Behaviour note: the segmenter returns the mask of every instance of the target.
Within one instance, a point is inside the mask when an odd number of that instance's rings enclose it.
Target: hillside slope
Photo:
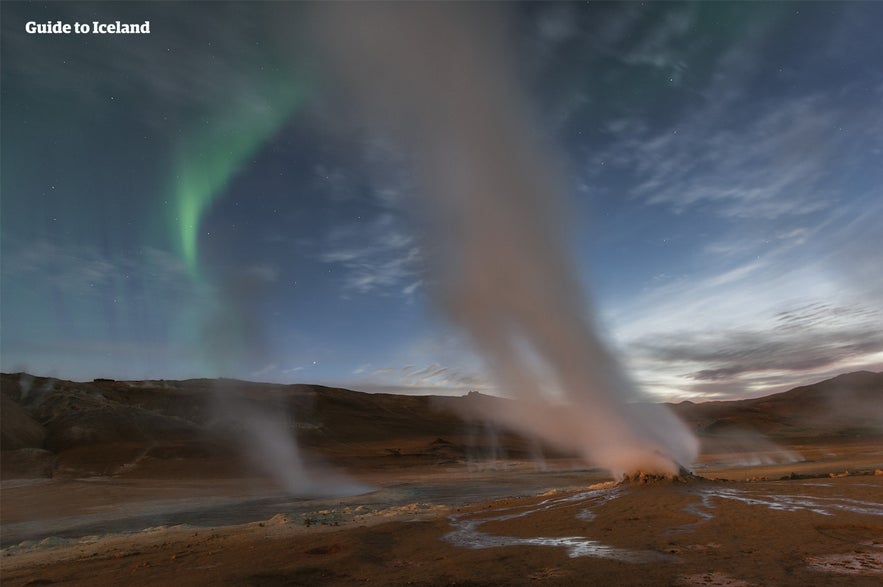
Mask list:
[[[4,478],[48,472],[55,475],[132,474],[132,462],[174,475],[203,474],[230,474],[243,468],[241,443],[249,434],[242,422],[247,418],[279,423],[310,451],[341,463],[374,458],[380,467],[391,457],[411,456],[419,463],[456,462],[479,455],[525,458],[538,449],[536,444],[461,416],[470,413],[469,403],[511,401],[473,393],[462,397],[443,397],[373,394],[315,385],[280,385],[229,380],[143,381],[112,381],[74,382],[19,373],[0,376],[2,395],[2,474]],[[684,402],[671,407],[703,438],[723,438],[748,431],[775,438],[845,437],[883,435],[883,373],[855,372],[767,397],[736,401]]]
[[[883,434],[883,374],[863,371],[845,374],[826,380],[765,397],[733,401],[716,401],[700,403],[684,402],[670,406],[701,435],[725,434],[732,430],[751,430],[775,437],[846,436],[860,434]]]

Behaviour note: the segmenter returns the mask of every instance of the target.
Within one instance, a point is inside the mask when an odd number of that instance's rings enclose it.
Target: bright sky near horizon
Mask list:
[[[427,293],[418,235],[407,210],[415,186],[405,153],[379,134],[353,127],[349,105],[320,82],[323,77],[299,38],[303,5],[276,3],[2,3],[1,237],[0,369],[73,379],[228,377],[288,383],[303,382],[410,393],[494,391],[477,355],[433,307]],[[548,142],[561,152],[568,188],[570,252],[605,337],[644,389],[663,399],[721,399],[759,395],[858,369],[883,370],[883,67],[883,2],[610,3],[519,3],[512,5],[512,55]],[[151,22],[149,35],[29,35],[26,22]]]

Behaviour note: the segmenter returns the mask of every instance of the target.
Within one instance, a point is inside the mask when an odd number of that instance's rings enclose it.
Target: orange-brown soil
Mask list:
[[[3,585],[587,585],[879,585],[883,576],[883,437],[869,419],[812,420],[825,410],[806,411],[806,394],[790,401],[770,400],[753,424],[744,406],[702,405],[684,418],[698,431],[705,447],[690,476],[677,480],[616,484],[606,474],[567,456],[540,450],[545,460],[530,458],[538,449],[517,436],[493,433],[434,408],[433,400],[298,387],[282,399],[306,415],[298,434],[309,461],[321,461],[346,477],[325,472],[300,495],[288,495],[270,478],[255,471],[219,431],[205,424],[197,386],[171,382],[164,386],[34,381],[23,398],[15,376],[4,376],[2,487],[0,494],[0,579]],[[256,400],[278,389],[252,387]]]
[[[852,476],[787,481],[663,483],[638,486],[613,484],[548,491],[534,497],[512,497],[463,506],[422,501],[419,490],[407,496],[418,500],[398,506],[386,506],[410,489],[394,486],[360,498],[348,498],[333,504],[322,500],[296,512],[281,512],[252,523],[211,526],[201,524],[154,527],[135,532],[100,533],[96,528],[86,538],[49,538],[5,548],[2,560],[3,584],[136,585],[319,585],[432,585],[605,584],[628,585],[807,585],[811,584],[878,585],[883,571],[883,476]],[[463,474],[458,481],[441,484],[451,494],[462,488],[467,499],[474,480]],[[504,482],[501,494],[523,494]],[[53,497],[64,498],[63,485]]]

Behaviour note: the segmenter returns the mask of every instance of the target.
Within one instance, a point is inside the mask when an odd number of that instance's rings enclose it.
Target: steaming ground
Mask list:
[[[790,481],[666,483],[643,486],[606,483],[577,487],[565,485],[593,475],[580,472],[543,477],[565,486],[530,497],[519,497],[541,488],[535,473],[521,472],[485,480],[455,472],[443,480],[401,483],[363,496],[335,500],[277,501],[258,511],[250,501],[226,503],[227,508],[257,515],[259,521],[225,526],[218,518],[181,518],[182,523],[151,526],[135,532],[105,532],[94,527],[82,538],[51,537],[24,541],[2,550],[4,585],[64,584],[115,585],[127,581],[140,585],[183,584],[269,585],[450,584],[497,585],[544,584],[689,585],[878,585],[883,573],[880,532],[883,522],[883,476],[828,477]]]
[[[280,476],[251,463],[253,448],[242,447],[243,434],[214,419],[212,381],[75,383],[16,374],[2,377],[2,572],[4,585],[65,584],[75,585],[168,584],[170,578],[183,585],[364,584],[607,584],[734,585],[879,584],[883,570],[883,474],[883,435],[875,409],[883,392],[883,374],[854,373],[771,397],[739,402],[684,403],[673,407],[703,441],[704,450],[692,468],[704,480],[618,485],[604,469],[587,468],[580,458],[458,416],[457,403],[504,401],[484,396],[433,398],[367,394],[331,388],[227,382],[245,405],[283,408],[300,440],[302,464],[312,472],[316,463],[337,475],[311,481],[293,495]]]

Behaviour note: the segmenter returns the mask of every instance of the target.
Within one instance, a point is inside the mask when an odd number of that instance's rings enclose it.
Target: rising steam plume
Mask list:
[[[697,454],[697,441],[684,425],[665,407],[641,402],[638,391],[600,339],[566,249],[563,176],[553,151],[540,140],[506,45],[506,18],[499,6],[425,3],[326,3],[314,13],[321,47],[358,101],[362,114],[385,123],[413,159],[419,183],[419,216],[426,225],[424,253],[430,268],[430,291],[447,316],[470,336],[495,376],[498,387],[519,400],[492,413],[476,403],[478,415],[565,449],[578,451],[587,461],[619,475],[636,469],[675,473],[679,464],[690,464]]]

